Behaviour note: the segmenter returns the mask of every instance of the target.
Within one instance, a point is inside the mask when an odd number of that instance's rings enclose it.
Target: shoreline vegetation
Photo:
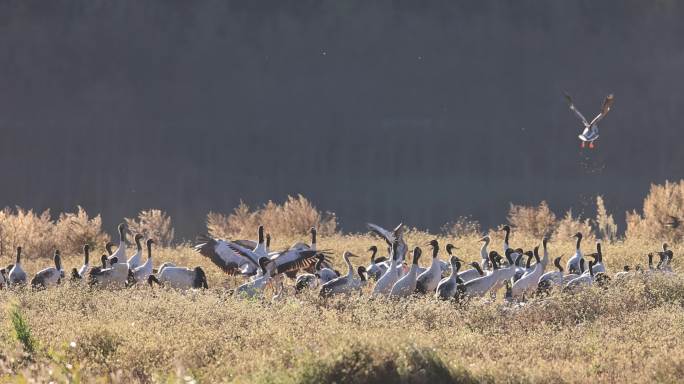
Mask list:
[[[596,218],[578,218],[570,213],[558,219],[543,202],[535,207],[511,206],[507,223],[513,227],[510,243],[528,250],[539,244],[541,237],[550,235],[549,256],[571,255],[575,245],[569,234],[581,229],[586,232],[585,252],[593,252],[593,240],[601,239],[607,272],[612,275],[627,266],[646,265],[646,256],[668,241],[674,254],[672,274],[641,274],[600,287],[593,286],[575,293],[556,292],[519,303],[505,303],[501,290],[495,300],[488,298],[459,303],[435,300],[432,296],[395,299],[372,297],[368,285],[358,294],[322,299],[316,290],[295,294],[291,281],[287,281],[282,296],[275,302],[276,287],[267,287],[262,298],[242,301],[229,294],[245,278],[228,276],[185,243],[173,242],[171,218],[160,211],[146,211],[126,223],[141,233],[167,240],[155,251],[155,264],[170,261],[183,266],[201,265],[206,271],[209,289],[184,292],[138,284],[126,289],[103,289],[68,280],[44,291],[27,288],[0,289],[3,320],[0,324],[0,382],[220,382],[318,383],[323,382],[405,382],[410,383],[469,382],[678,382],[684,375],[684,284],[678,255],[682,255],[681,230],[675,219],[682,218],[683,182],[652,186],[642,211],[627,219],[625,234],[619,236],[614,221],[599,197]],[[230,215],[212,214],[207,231],[221,237],[254,235],[253,223],[271,224],[274,250],[307,238],[296,227],[319,225],[319,248],[329,250],[334,267],[344,271],[342,252],[349,251],[361,256],[353,265],[368,265],[370,244],[384,249],[384,241],[370,234],[344,234],[337,231],[335,215],[320,213],[300,195],[281,205],[271,203],[254,211],[243,205]],[[83,263],[79,247],[92,241],[98,256],[109,237],[100,230],[99,216],[91,217],[80,207],[75,214],[61,214],[57,220],[17,208],[0,213],[0,236],[4,251],[26,240],[24,268],[30,276],[47,265],[54,246],[61,246],[66,271]],[[481,228],[472,220],[460,219],[437,235],[413,229],[404,234],[408,246],[422,245],[433,239],[456,245],[455,254],[467,262],[479,260]],[[501,250],[502,232],[491,230],[492,249]],[[0,266],[12,263],[12,252],[2,251]],[[443,249],[438,257],[448,260]]]

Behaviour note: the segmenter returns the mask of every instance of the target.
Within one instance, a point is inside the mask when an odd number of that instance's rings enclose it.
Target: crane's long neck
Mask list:
[[[582,238],[583,237],[579,236],[577,237],[576,246],[576,252],[579,253],[581,252],[580,249]]]
[[[434,247],[433,250],[432,258],[431,269],[435,268],[439,265],[439,261],[438,256],[439,249],[438,247]]]
[[[452,270],[449,278],[452,280],[456,280],[458,273],[458,267],[457,263],[451,263]]]
[[[413,275],[413,276],[417,275],[417,273],[418,265],[414,264],[412,264],[409,270],[409,274]]]
[[[261,256],[263,256],[267,254],[265,243],[264,229],[261,225],[258,230],[258,242],[254,252]]]
[[[125,247],[126,239],[125,230],[122,226],[119,230],[119,231],[120,238],[119,247]]]
[[[56,254],[54,257],[54,261],[55,267],[57,270],[61,270],[61,259],[59,254]]]
[[[399,257],[398,252],[399,244],[398,246],[398,241],[395,240],[392,245],[392,258],[391,265],[392,269],[396,270],[398,263],[399,265],[398,259]]]
[[[347,277],[350,278],[352,278],[354,273],[353,268],[348,255],[346,255],[345,254],[344,259],[347,265],[348,269]]]
[[[481,255],[483,259],[488,259],[488,251],[489,239],[486,239],[483,243],[481,247]]]

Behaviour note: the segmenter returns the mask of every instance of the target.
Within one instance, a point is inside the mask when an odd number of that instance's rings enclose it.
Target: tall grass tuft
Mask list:
[[[241,201],[239,206],[235,208],[231,214],[225,215],[220,213],[210,212],[207,217],[207,227],[210,235],[220,238],[242,237],[253,238],[257,225],[262,224],[266,227],[268,232],[282,236],[306,235],[312,227],[316,226],[320,235],[329,235],[337,232],[337,219],[334,213],[328,212],[321,212],[307,199],[300,194],[295,197],[289,195],[287,199],[282,205],[270,201],[261,207],[253,210],[246,204]]]
[[[684,236],[684,223],[680,223],[684,218],[684,180],[681,180],[677,183],[666,181],[664,185],[660,185],[652,184],[650,190],[643,203],[643,215],[635,211],[627,212],[627,223],[626,238],[650,240],[666,240],[672,242],[680,242]]]
[[[591,220],[587,218],[583,219],[580,215],[576,217],[573,215],[572,208],[565,213],[563,218],[559,221],[553,236],[554,239],[562,240],[571,237],[577,232],[581,232],[586,240],[590,241],[594,241],[595,237]]]
[[[168,246],[172,244],[175,233],[170,216],[164,212],[158,209],[150,209],[139,212],[137,218],[126,218],[125,220],[131,233],[138,233],[142,234],[147,238],[152,238],[159,244],[163,246]]]
[[[60,214],[57,220],[53,220],[49,209],[38,214],[31,210],[26,210],[20,207],[6,208],[0,211],[0,256],[13,255],[17,246],[22,246],[25,260],[33,258],[47,258],[52,257],[54,249],[59,249],[64,253],[79,253],[84,244],[97,245],[102,244],[109,240],[109,236],[102,231],[102,224],[100,215],[90,218],[83,207],[78,206],[76,212],[72,213],[66,212]]]
[[[617,235],[618,229],[612,215],[608,213],[602,196],[597,196],[596,201],[597,205],[597,209],[596,224],[598,231],[598,233],[602,240],[612,242],[617,240]]]
[[[29,354],[33,354],[36,348],[37,344],[32,335],[31,329],[28,323],[24,317],[19,307],[15,305],[10,308],[9,315],[12,325],[14,331],[14,335],[17,341],[21,343],[25,351]]]
[[[25,258],[38,257],[49,257],[58,240],[54,238],[54,229],[55,225],[51,218],[50,211],[46,210],[39,214],[36,213],[32,210],[26,210],[20,207],[16,207],[13,209],[7,207],[0,211],[0,256],[13,255],[17,246],[22,246],[24,250]]]
[[[480,236],[482,233],[480,222],[476,220],[469,216],[459,216],[455,222],[451,222],[446,224],[442,227],[442,232],[447,235],[458,236]]]
[[[531,237],[538,238],[549,235],[555,231],[557,226],[556,215],[550,209],[546,201],[542,201],[538,206],[527,206],[511,204],[507,218],[509,224],[513,227],[515,231]]]
[[[81,252],[84,244],[90,245],[92,249],[109,241],[111,237],[102,231],[102,220],[99,214],[93,218],[89,218],[88,213],[79,205],[75,213],[61,213],[54,227],[54,234],[58,241],[56,245],[61,251],[74,254]]]

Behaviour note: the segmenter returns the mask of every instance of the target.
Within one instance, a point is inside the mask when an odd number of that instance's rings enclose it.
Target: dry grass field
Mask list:
[[[515,304],[505,302],[500,291],[497,298],[457,303],[422,296],[399,300],[371,297],[372,282],[361,293],[324,300],[314,290],[295,295],[291,280],[287,283],[283,297],[274,302],[275,287],[267,287],[262,298],[251,300],[236,299],[230,292],[245,279],[227,276],[208,259],[194,252],[190,243],[174,245],[171,219],[159,211],[144,211],[135,219],[126,219],[129,226],[168,245],[154,250],[155,266],[169,260],[181,266],[202,266],[207,273],[209,290],[183,292],[143,285],[117,290],[100,289],[66,280],[58,287],[40,291],[24,288],[0,290],[0,382],[161,382],[366,383],[517,382],[548,383],[682,382],[684,376],[684,280],[681,259],[684,228],[675,222],[684,216],[684,182],[652,186],[641,213],[630,212],[624,236],[618,237],[615,223],[599,197],[595,219],[581,218],[569,212],[559,219],[543,202],[537,207],[512,206],[507,221],[514,227],[510,245],[531,250],[543,235],[550,235],[550,259],[564,254],[564,261],[574,253],[574,240],[569,237],[578,230],[584,232],[583,252],[594,252],[594,238],[602,238],[604,259],[610,276],[626,265],[646,265],[646,255],[659,249],[663,240],[672,244],[674,274],[649,273],[571,294],[559,291]],[[385,249],[383,241],[369,234],[342,234],[337,230],[335,214],[322,214],[300,195],[280,205],[271,202],[254,210],[242,204],[230,215],[208,214],[208,230],[213,236],[229,238],[251,237],[256,223],[264,223],[273,236],[272,249],[281,249],[297,241],[308,240],[306,232],[312,224],[319,228],[318,248],[330,250],[336,268],[345,271],[341,256],[344,250],[368,257],[370,244]],[[82,209],[58,217],[17,209],[0,210],[0,266],[12,263],[14,246],[24,245],[24,267],[30,275],[50,264],[51,249],[62,249],[64,270],[82,265],[79,247],[86,242],[96,247],[91,257],[96,261],[108,236],[102,231],[100,216],[91,217]],[[456,255],[468,261],[479,260],[480,224],[461,217],[438,235],[411,229],[404,235],[409,247],[422,246],[436,237],[443,248],[448,242],[457,246]],[[491,249],[502,250],[502,232],[490,230]],[[368,264],[368,258],[358,258],[354,264]]]
[[[437,301],[430,297],[395,300],[371,298],[367,290],[361,295],[323,300],[314,291],[295,296],[291,286],[287,287],[285,299],[272,303],[273,289],[267,289],[263,300],[237,300],[227,292],[243,279],[227,277],[207,260],[185,245],[156,251],[156,262],[171,261],[190,266],[206,266],[210,290],[184,292],[141,286],[113,291],[92,288],[68,282],[48,291],[0,290],[3,318],[0,330],[0,382],[255,382],[292,383],[355,382],[644,382],[680,382],[684,376],[684,281],[680,274],[643,276],[604,288],[593,288],[574,294],[557,292],[547,298],[532,299],[521,306],[483,300],[462,304]],[[625,264],[645,263],[645,253],[656,250],[660,244],[637,241],[621,241],[604,245],[605,260],[610,272],[618,271]],[[345,249],[364,256],[369,245],[382,243],[370,235],[335,235],[319,238],[319,247],[333,250],[338,268],[343,269],[339,256]],[[476,237],[453,238],[437,236],[441,243],[453,242],[460,257],[473,261],[478,257],[479,245]],[[572,254],[573,244],[569,238],[550,242],[551,257]],[[435,236],[413,230],[406,235],[409,245],[423,245]],[[510,243],[527,249],[536,245],[537,239],[513,235]],[[27,258],[26,269],[31,273],[50,263],[45,259]],[[67,255],[63,264],[68,267],[81,265],[80,255]],[[300,239],[274,239],[276,248]],[[674,269],[679,270],[677,257],[683,249],[675,247]],[[493,247],[500,248],[500,236],[494,239]],[[594,244],[584,244],[585,251],[590,251]]]

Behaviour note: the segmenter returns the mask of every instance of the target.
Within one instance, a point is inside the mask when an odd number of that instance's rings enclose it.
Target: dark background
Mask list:
[[[509,202],[535,204],[544,198],[558,214],[571,207],[587,215],[593,214],[593,197],[601,193],[622,227],[626,209],[639,208],[651,182],[680,179],[684,174],[681,148],[684,88],[684,3],[673,1],[293,1],[0,1],[0,204],[61,212],[81,204],[92,213],[101,212],[108,229],[143,208],[162,208],[171,214],[179,237],[189,238],[202,231],[208,210],[228,212],[242,199],[253,205],[284,200],[287,194],[303,193],[321,209],[336,212],[345,231],[358,231],[366,220],[388,225],[401,221],[433,230],[461,215],[472,215],[488,227],[504,221]],[[562,98],[562,90],[569,90],[588,119],[598,112],[603,96],[613,91],[617,98],[612,112],[603,123],[597,150],[579,150],[579,125]]]

